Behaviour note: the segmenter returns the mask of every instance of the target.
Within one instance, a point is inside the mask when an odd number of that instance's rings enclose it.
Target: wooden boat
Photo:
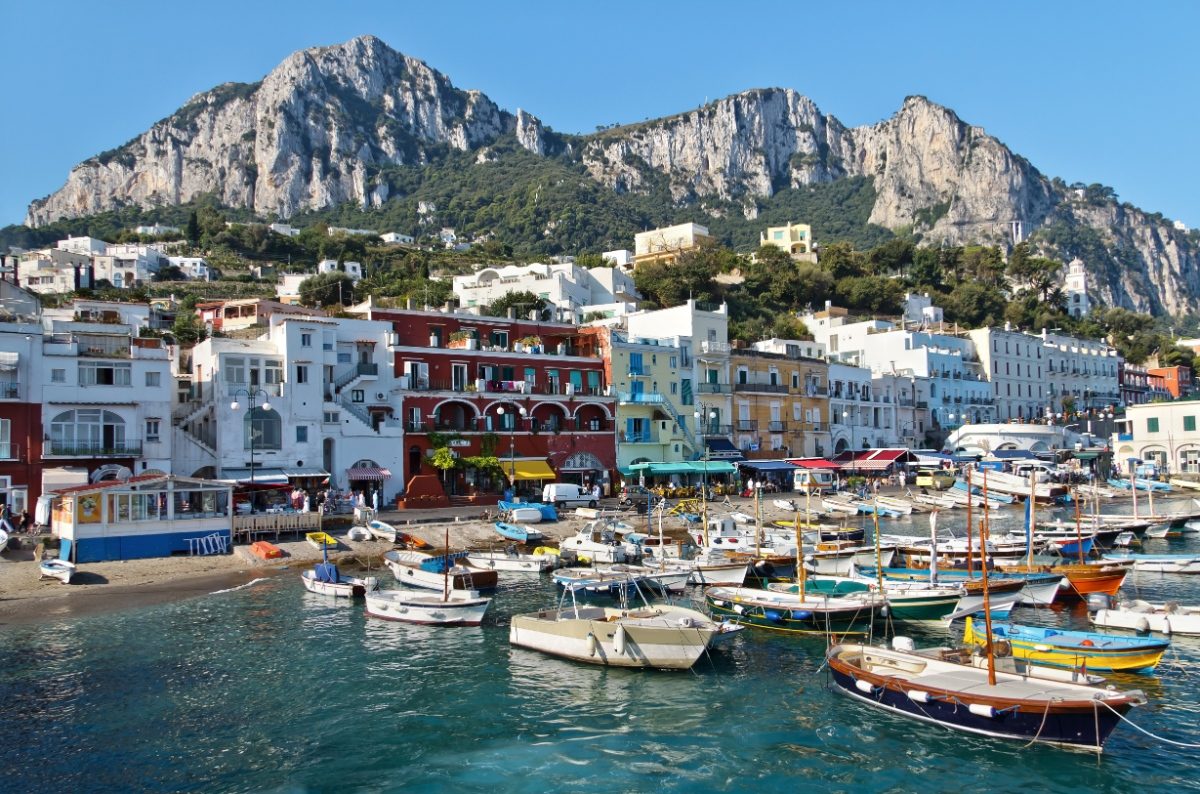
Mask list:
[[[704,586],[726,586],[739,587],[743,585],[752,563],[757,561],[747,555],[728,554],[716,552],[701,554],[689,559],[672,559],[660,560],[651,564],[654,568],[670,571],[674,570],[688,572],[688,584]]]
[[[1009,624],[994,624],[992,628],[993,643],[999,643],[1004,650],[1017,657],[1033,663],[1076,669],[1080,668],[1098,672],[1152,672],[1170,645],[1169,640],[1123,637],[1098,633]],[[964,630],[963,643],[978,645],[986,643],[986,633],[968,617]]]
[[[557,568],[552,574],[553,581],[560,587],[580,594],[616,598],[624,598],[634,594],[645,577],[640,574],[625,570],[626,566],[621,565],[619,570],[614,570],[615,565],[593,568]]]
[[[376,519],[366,523],[366,529],[377,539],[404,546],[406,548],[416,550],[429,549],[433,548],[431,544],[419,538],[399,530],[389,523]]]
[[[839,691],[869,705],[926,722],[981,735],[1089,749],[1099,751],[1123,715],[1146,700],[1140,691],[1123,692],[1050,679],[1045,670],[1023,674],[996,669],[993,661],[986,670],[973,665],[967,652],[942,648],[918,652],[898,637],[894,648],[881,648],[855,643],[838,644],[828,651],[826,659]]]
[[[742,587],[712,587],[705,592],[706,604],[713,615],[739,624],[776,631],[799,633],[837,633],[869,624],[886,601],[882,598],[869,593],[838,597],[796,592],[780,592]]]
[[[618,575],[623,574],[637,578],[640,584],[644,584],[649,588],[658,592],[675,594],[683,592],[689,583],[690,571],[670,568],[656,565],[634,565],[617,563],[609,566],[599,566],[592,569],[594,573],[602,575]]]
[[[338,541],[333,536],[321,531],[306,533],[305,537],[307,542],[319,550],[325,550],[336,549],[338,545]]]
[[[982,488],[978,485],[968,488],[968,483],[962,479],[956,480],[951,492],[956,491],[973,495],[986,500],[992,506],[1013,504],[1019,496],[1024,496],[1028,491],[1029,486],[1024,479],[1010,475],[1004,475],[1006,487],[999,489],[995,487],[1002,473],[987,471],[987,476],[989,487],[987,494],[983,493]],[[1036,486],[1036,497],[1043,500],[1054,499],[1066,492],[1065,487],[1040,484]]]
[[[497,571],[474,569],[462,564],[467,556],[466,552],[435,556],[413,550],[393,550],[384,554],[384,561],[398,581],[409,586],[439,591],[443,589],[444,574],[448,575],[451,589],[463,591],[482,591],[494,589],[498,582]]]
[[[370,540],[373,536],[367,528],[362,526],[356,526],[349,529],[346,536],[349,541],[365,541]]]
[[[557,553],[552,555],[538,554],[527,554],[514,551],[489,551],[485,552],[469,552],[465,558],[468,566],[484,570],[492,570],[500,572],[523,573],[531,573],[538,574],[553,568],[557,563],[558,557]]]
[[[1200,490],[1200,481],[1195,481],[1178,478],[1168,478],[1168,484],[1177,488],[1189,490]]]
[[[1107,628],[1118,628],[1172,635],[1200,636],[1200,606],[1184,606],[1174,602],[1159,604],[1138,600],[1129,601],[1113,606],[1110,598],[1110,605],[1091,614],[1090,619],[1093,624]]]
[[[1050,573],[1048,567],[1043,566],[1030,571],[1007,567],[994,569],[989,578],[999,581],[1022,581],[1021,602],[1042,605],[1047,605],[1054,602],[1064,580],[1061,574]],[[889,579],[903,581],[930,581],[930,570],[926,568],[913,568],[885,567],[882,574]],[[954,568],[938,568],[937,576],[940,581],[951,584],[979,576],[964,569]],[[875,568],[871,566],[858,567],[858,573],[865,577],[874,577],[876,573]]]
[[[796,512],[799,509],[794,501],[781,499],[774,499],[771,504],[776,508],[785,512],[790,513]]]
[[[378,589],[378,579],[374,577],[351,577],[340,573],[336,564],[327,562],[317,563],[313,568],[302,572],[301,578],[306,590],[313,593],[341,598],[363,597],[367,592]]]
[[[283,551],[277,546],[266,541],[257,541],[249,545],[251,553],[260,558],[265,560],[272,559],[278,559],[283,557]]]
[[[831,576],[845,576],[851,574],[856,565],[870,565],[876,563],[877,553],[873,546],[862,546],[851,541],[818,542],[812,550],[806,550],[804,554],[806,561],[811,561],[811,568],[817,574]],[[878,555],[884,567],[890,565],[896,550],[895,546],[890,545],[879,548]]]
[[[1108,562],[1099,563],[1077,563],[1054,566],[1050,570],[1055,573],[1059,573],[1066,577],[1073,592],[1081,598],[1086,599],[1088,595],[1095,593],[1115,595],[1123,583],[1132,563]]]
[[[522,543],[538,542],[544,539],[544,534],[538,530],[525,526],[520,526],[504,522],[496,521],[494,525],[496,532],[506,539]]]
[[[415,595],[399,590],[392,590],[366,595],[366,613],[374,617],[402,622],[429,625],[479,625],[492,599],[479,597],[478,591],[468,590],[455,590],[451,585],[451,565],[442,565],[442,593],[428,595]],[[449,548],[449,528],[445,527],[445,547]]]
[[[893,497],[879,496],[875,498],[880,506],[894,511],[901,515],[911,515],[914,511],[914,507],[913,503],[907,500]]]
[[[635,559],[640,558],[646,561],[664,559],[680,559],[690,556],[698,549],[689,536],[684,536],[681,540],[669,537],[655,537],[642,532],[626,533],[623,539],[624,549],[628,558]]]
[[[72,540],[65,538],[60,540],[59,557],[43,559],[39,563],[39,578],[47,578],[56,579],[65,584],[69,584],[76,570],[76,564],[70,561],[72,545]]]
[[[512,616],[509,641],[514,646],[534,650],[551,655],[597,665],[657,669],[690,669],[709,648],[732,637],[741,627],[733,624],[716,622],[697,610],[667,605],[650,606],[647,602],[639,608],[627,608],[580,605],[574,596],[583,585],[582,581],[565,590],[556,608]],[[572,600],[569,606],[565,600],[569,594]]]
[[[806,591],[821,596],[843,597],[858,592],[882,592],[887,604],[889,618],[901,621],[915,621],[940,620],[956,610],[965,591],[961,586],[942,586],[921,582],[885,581],[883,591],[879,590],[877,584],[864,578],[830,577],[817,575],[806,579]],[[797,592],[797,585],[769,584],[768,589],[777,592]]]
[[[1200,574],[1200,556],[1184,554],[1134,554],[1130,553],[1116,554],[1110,553],[1103,556],[1104,560],[1119,562],[1132,561],[1134,572],[1150,572],[1184,574]]]

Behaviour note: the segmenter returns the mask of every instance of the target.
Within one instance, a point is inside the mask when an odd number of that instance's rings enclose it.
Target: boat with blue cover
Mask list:
[[[743,587],[712,587],[705,592],[705,600],[711,615],[743,625],[775,631],[798,633],[817,633],[840,632],[868,626],[886,603],[885,599],[870,593],[852,593],[836,596],[806,592],[781,592]]]
[[[308,592],[342,598],[362,597],[367,593],[378,589],[378,579],[374,577],[352,577],[341,573],[335,563],[325,561],[302,573],[302,582]]]
[[[444,574],[448,573],[451,590],[483,591],[495,589],[498,583],[498,573],[494,570],[481,570],[466,566],[467,552],[439,555],[433,555],[411,550],[393,550],[384,554],[384,561],[398,582],[409,586],[438,591],[444,588]]]
[[[544,534],[537,530],[527,526],[522,526],[499,521],[494,523],[495,530],[504,538],[521,543],[539,542],[544,539]]]
[[[1061,589],[1064,578],[1061,574],[1045,572],[1010,572],[993,570],[989,572],[989,578],[1002,581],[1021,580],[1024,586],[1021,591],[1021,600],[1026,603],[1046,605],[1053,603]],[[929,581],[931,571],[927,568],[886,567],[882,570],[884,577],[898,580]],[[941,582],[950,583],[976,578],[979,574],[960,568],[939,568],[936,575]],[[857,569],[860,574],[867,577],[876,577],[876,569],[872,566],[862,566]]]
[[[1011,650],[1012,655],[1036,664],[1101,672],[1152,672],[1170,645],[1169,640],[1156,638],[1119,636],[1101,633],[1011,624],[993,624],[992,629],[993,643],[1001,645],[1005,651]],[[964,643],[971,645],[986,643],[986,632],[968,617],[964,631]]]
[[[530,509],[537,510],[540,515],[542,521],[559,521],[557,509],[553,504],[499,501],[496,506],[500,511],[509,512],[516,510]]]

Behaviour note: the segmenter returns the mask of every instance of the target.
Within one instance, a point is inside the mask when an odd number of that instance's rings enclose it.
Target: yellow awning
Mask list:
[[[530,480],[552,480],[556,478],[555,471],[543,460],[519,460],[514,462],[502,461],[501,465],[506,476],[515,481]],[[515,477],[513,473],[515,468]]]

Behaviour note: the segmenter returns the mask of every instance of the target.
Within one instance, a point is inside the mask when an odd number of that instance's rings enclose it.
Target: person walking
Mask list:
[[[10,534],[15,532],[11,522],[12,515],[10,506],[6,501],[0,508],[0,529],[3,529]]]

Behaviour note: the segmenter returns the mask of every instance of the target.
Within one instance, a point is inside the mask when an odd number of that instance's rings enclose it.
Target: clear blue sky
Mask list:
[[[1200,155],[1195,144],[1200,111],[1195,37],[1200,29],[1200,2],[928,2],[596,2],[309,2],[121,2],[41,2],[0,0],[6,54],[0,69],[0,224],[22,221],[27,203],[60,187],[72,165],[137,135],[198,92],[225,81],[257,81],[292,51],[371,33],[448,75],[458,87],[480,89],[506,109],[524,108],[561,132],[590,132],[599,124],[636,121],[676,112],[752,87],[794,87],[848,125],[868,124],[893,114],[907,94],[924,94],[999,138],[1049,176],[1113,186],[1122,199],[1200,227]]]

